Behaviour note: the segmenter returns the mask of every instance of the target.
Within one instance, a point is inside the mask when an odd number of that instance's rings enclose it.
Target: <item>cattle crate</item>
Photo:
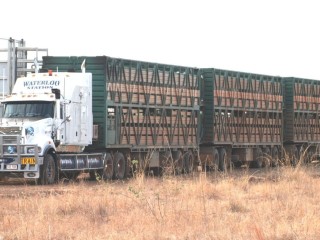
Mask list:
[[[98,126],[99,137],[94,143],[94,148],[125,148],[143,149],[151,147],[162,148],[196,148],[198,144],[198,123],[200,94],[199,69],[185,67],[114,58],[105,56],[93,57],[50,57],[43,57],[43,68],[64,71],[70,70],[80,72],[82,63],[85,59],[86,71],[93,74],[93,123]]]
[[[204,101],[203,116],[204,114],[204,129],[201,141],[204,144],[215,144],[250,145],[254,144],[256,145],[281,144],[282,110],[282,91],[281,78],[277,77],[247,73],[229,71],[216,69],[202,69],[202,75],[204,79],[202,97]]]
[[[303,144],[316,144],[320,143],[320,108],[319,110],[320,102],[320,81],[300,78],[284,78],[284,103],[285,107],[284,112],[284,143],[289,144],[296,144],[294,143]]]

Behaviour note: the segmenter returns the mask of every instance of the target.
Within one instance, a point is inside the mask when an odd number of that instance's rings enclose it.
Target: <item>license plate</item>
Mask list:
[[[16,165],[6,165],[6,169],[10,170],[8,169],[13,170],[17,170],[18,168],[18,166]]]
[[[21,164],[36,164],[35,158],[33,157],[26,157],[21,159]]]

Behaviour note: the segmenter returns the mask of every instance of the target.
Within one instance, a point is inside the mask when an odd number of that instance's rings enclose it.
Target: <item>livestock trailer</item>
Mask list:
[[[203,84],[201,90],[201,97],[203,104],[201,111],[203,130],[201,131],[200,150],[201,162],[209,167],[219,167],[222,171],[231,164],[253,163],[257,167],[261,167],[268,164],[277,164],[280,157],[280,153],[282,144],[282,136],[283,116],[282,112],[283,104],[282,79],[283,78],[279,77],[209,68],[207,69],[201,69],[201,75],[203,79]]]
[[[283,90],[284,92],[284,114],[283,116],[285,124],[283,129],[284,133],[284,138],[283,140],[284,148],[294,163],[301,158],[302,160],[311,161],[316,157],[319,151],[320,137],[320,81],[308,79],[289,77],[291,78],[284,78]]]
[[[144,168],[167,168],[171,171],[182,172],[191,172],[197,160],[199,129],[198,121],[200,105],[200,76],[199,69],[186,67],[169,65],[122,59],[105,56],[90,57],[86,56],[78,57],[58,57],[48,56],[43,58],[43,69],[51,69],[55,71],[71,71],[80,72],[84,59],[86,71],[92,73],[93,109],[93,121],[94,125],[93,144],[85,150],[90,151],[105,151],[118,158],[120,157],[125,163],[126,170],[123,177],[128,174],[134,163]]]

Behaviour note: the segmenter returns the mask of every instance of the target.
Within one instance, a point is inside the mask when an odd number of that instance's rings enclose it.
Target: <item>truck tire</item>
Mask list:
[[[51,154],[46,154],[44,158],[43,165],[40,166],[40,176],[38,180],[38,183],[41,185],[47,185],[57,183],[58,179],[58,170],[56,162],[54,158]]]
[[[100,174],[101,174],[102,179],[107,180],[111,180],[114,174],[114,162],[112,157],[110,153],[106,153],[104,167]]]
[[[113,175],[114,179],[118,179],[120,180],[125,178],[126,176],[126,169],[127,163],[126,165],[126,160],[123,154],[119,152],[116,152],[114,155],[114,173]]]
[[[103,169],[96,170],[90,171],[90,180],[98,180],[99,178],[102,180],[110,180],[113,178],[114,170],[114,165],[112,157],[110,153],[106,153],[104,161],[104,164]]]

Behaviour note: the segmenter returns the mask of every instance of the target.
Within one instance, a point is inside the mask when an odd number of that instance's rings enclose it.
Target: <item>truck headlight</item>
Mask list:
[[[38,153],[41,153],[41,149],[42,151],[41,147],[35,147],[37,148],[33,147],[28,147],[27,149],[27,153],[30,154],[34,154],[35,153],[35,149],[37,149]]]
[[[9,146],[11,145],[7,146],[4,146],[4,152],[8,154],[13,154],[17,153],[17,148],[14,146]]]

